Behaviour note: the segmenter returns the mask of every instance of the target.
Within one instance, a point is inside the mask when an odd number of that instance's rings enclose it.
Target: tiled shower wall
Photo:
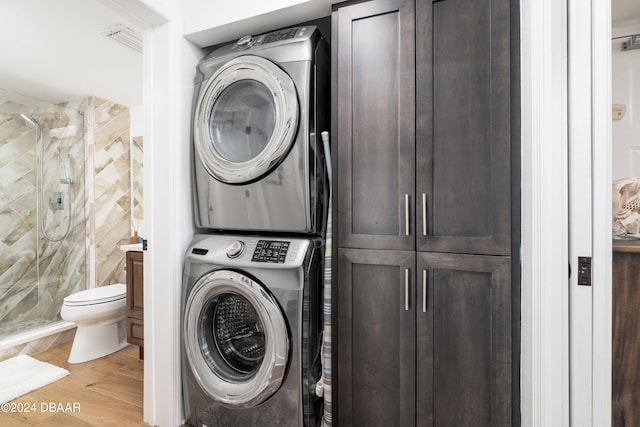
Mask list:
[[[130,230],[130,182],[129,113],[127,108],[92,96],[75,105],[67,104],[68,108],[84,111],[84,145],[80,132],[79,140],[67,139],[64,134],[50,135],[52,144],[46,144],[45,158],[58,159],[56,149],[71,155],[73,168],[73,226],[70,236],[58,244],[38,237],[36,203],[37,155],[34,132],[15,119],[15,115],[22,112],[28,115],[27,107],[0,99],[0,330],[5,322],[32,321],[36,326],[45,311],[53,312],[54,317],[58,316],[64,296],[94,284],[98,286],[119,282],[124,283],[124,253],[119,250],[119,245],[128,243]],[[5,351],[0,351],[0,360],[17,353],[37,353],[72,338],[73,334],[66,333],[61,337],[52,337]],[[65,190],[58,183],[60,161],[53,161],[51,168],[45,167],[45,182],[54,182],[44,192]],[[61,211],[45,214],[45,227],[49,234],[59,236],[64,223],[56,220],[55,215],[65,215]],[[54,126],[60,128],[69,123],[63,120]]]
[[[131,226],[130,131],[130,119],[129,110],[125,107],[96,97],[88,98],[88,108],[85,116],[87,124],[87,142],[86,146],[87,164],[87,196],[86,200],[88,252],[88,277],[99,286],[115,283],[125,283],[124,261],[125,256],[118,246],[129,243]]]
[[[63,297],[85,287],[84,155],[82,117],[74,112],[67,114],[68,109],[60,108],[46,112],[12,102],[0,101],[0,337],[42,325],[58,318]],[[61,237],[67,228],[68,206],[71,206],[71,228],[67,237],[59,242],[52,242],[42,237],[37,209],[37,204],[40,194],[37,188],[39,147],[37,130],[28,128],[17,116],[21,113],[30,116],[36,114],[44,129],[44,207],[42,211],[44,230],[53,238]],[[61,155],[69,156],[70,175],[73,181],[72,186],[59,182],[63,176]],[[47,202],[54,192],[58,192],[64,196],[64,210],[50,210]],[[78,105],[68,105],[70,109],[77,111]],[[69,205],[69,196],[73,201]]]
[[[140,220],[144,219],[143,204],[143,185],[144,181],[143,166],[143,136],[133,136],[131,149],[132,167],[131,171],[132,177],[132,195],[133,199],[132,203],[133,211],[133,218]],[[137,222],[136,226],[140,224]]]

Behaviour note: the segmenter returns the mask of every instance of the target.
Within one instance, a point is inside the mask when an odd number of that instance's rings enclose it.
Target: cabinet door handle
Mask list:
[[[405,233],[408,237],[410,234],[410,217],[409,206],[410,202],[409,197],[410,199],[409,194],[405,194]]]
[[[427,271],[423,269],[422,282],[423,289],[422,296],[423,296],[422,301],[423,309],[423,313],[427,313]]]
[[[405,310],[408,311],[409,309],[409,269],[405,269]]]
[[[422,193],[422,214],[423,222],[422,220],[423,236],[427,236],[428,231],[427,210],[427,197],[426,193]]]

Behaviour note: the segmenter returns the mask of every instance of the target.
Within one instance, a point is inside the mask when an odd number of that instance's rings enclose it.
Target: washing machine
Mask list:
[[[312,391],[321,377],[321,331],[322,263],[323,244],[321,238],[262,237],[239,235],[209,235],[196,235],[186,255],[182,301],[182,364],[184,411],[187,425],[202,427],[221,427],[278,426],[285,427],[318,426],[322,417],[322,398]]]
[[[199,63],[195,80],[193,113],[194,177],[194,200],[195,222],[199,229],[286,232],[313,234],[322,234],[326,225],[328,194],[327,173],[320,133],[330,128],[330,62],[328,45],[315,26],[302,26],[244,38],[213,51]]]

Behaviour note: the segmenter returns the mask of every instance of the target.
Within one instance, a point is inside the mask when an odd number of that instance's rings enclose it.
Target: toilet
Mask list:
[[[61,314],[63,320],[77,323],[77,329],[68,360],[71,364],[81,363],[99,358],[117,351],[127,346],[126,333],[126,285],[119,283],[85,290],[78,292],[64,298]]]

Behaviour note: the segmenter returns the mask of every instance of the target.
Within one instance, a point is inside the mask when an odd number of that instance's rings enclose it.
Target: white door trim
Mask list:
[[[592,249],[592,140],[592,28],[591,24],[592,10],[590,2],[582,0],[568,0],[568,128],[569,148],[568,152],[569,174],[569,259],[571,274],[569,281],[570,397],[570,424],[576,426],[592,426],[592,357],[593,341],[592,290],[596,285],[578,285],[578,257],[587,257],[593,260]]]
[[[521,82],[522,110],[521,114],[522,148],[522,235],[521,402],[522,426],[548,427],[569,425],[569,410],[568,285],[568,245],[567,90],[567,7],[566,0],[521,0]]]
[[[579,0],[569,0],[569,148],[569,189],[570,259],[572,272],[577,272],[577,256],[592,256],[592,286],[577,286],[577,274],[572,274],[570,282],[570,402],[571,406],[570,425],[575,426],[607,427],[611,425],[611,345],[612,335],[611,214],[611,146],[611,0],[593,0],[589,3]]]
[[[593,342],[592,373],[593,391],[591,405],[593,409],[592,416],[592,426],[607,427],[611,425],[611,375],[612,360],[611,356],[612,340],[612,279],[611,256],[612,252],[611,221],[612,148],[611,91],[611,0],[592,0],[592,73],[593,77],[592,94],[592,141],[593,173],[592,178],[593,218],[593,262],[592,266],[593,292]]]
[[[609,426],[611,422],[611,223],[610,200],[611,195],[610,50],[610,0],[591,0],[591,12],[567,16],[567,0],[521,0],[522,159],[522,375],[521,380],[522,426],[565,426],[574,425]],[[593,255],[591,294],[586,299],[579,295],[572,307],[586,317],[589,332],[581,335],[587,355],[569,351],[569,296],[567,282],[569,219],[569,161],[578,164],[583,153],[579,152],[574,159],[569,153],[568,134],[587,136],[591,160],[590,173],[583,170],[577,174],[587,180],[591,200],[586,208],[590,213],[592,243],[575,242]],[[568,25],[572,25],[572,35],[586,34],[591,58],[587,65],[592,77],[588,83],[581,77],[570,83],[589,90],[591,100],[587,109],[581,109],[584,99],[579,96],[568,97],[569,84],[566,64],[570,50]],[[570,394],[569,377],[570,366],[574,376],[585,374],[591,384],[586,391]],[[568,127],[580,124],[590,126],[585,133]],[[573,50],[585,47],[575,38]],[[568,121],[570,111],[578,115]],[[578,423],[587,419],[587,425]]]

